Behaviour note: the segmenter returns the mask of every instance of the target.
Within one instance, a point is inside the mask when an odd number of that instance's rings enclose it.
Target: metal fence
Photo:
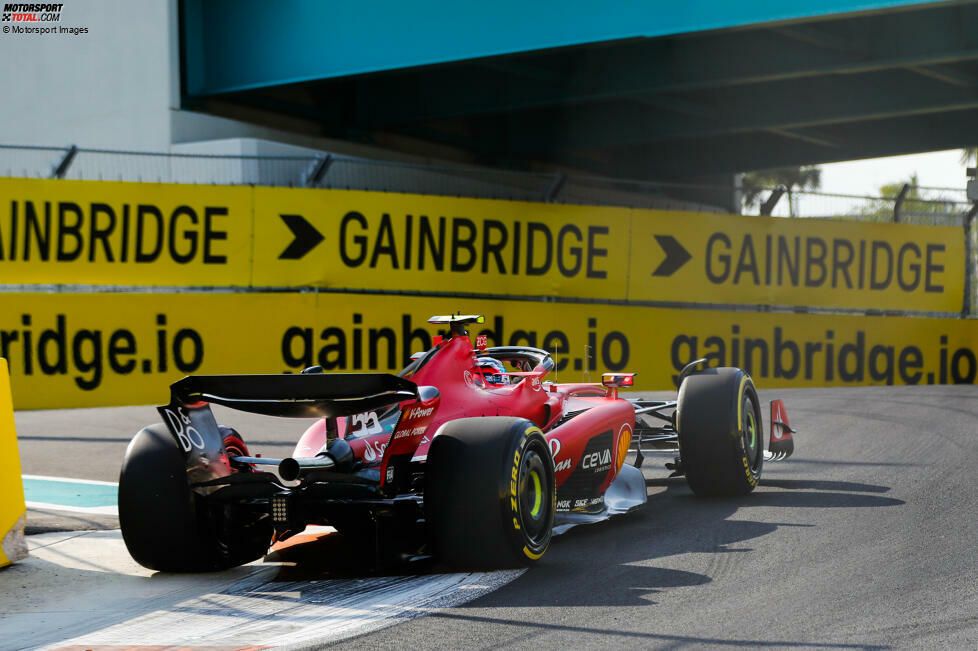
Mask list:
[[[10,177],[199,184],[276,186],[363,190],[593,205],[607,205],[670,210],[690,210],[723,213],[737,207],[736,186],[686,184],[666,181],[628,180],[570,174],[515,171],[485,168],[383,161],[329,153],[278,156],[140,152],[85,148],[0,145],[0,176]],[[978,306],[978,247],[974,225],[978,202],[969,202],[964,188],[937,188],[905,185],[897,196],[851,195],[769,188],[752,204],[739,206],[743,214],[765,214],[782,217],[822,218],[919,224],[964,228],[968,250],[967,295],[962,314],[974,315]]]
[[[0,176],[28,178],[53,178],[142,182],[293,187],[362,190],[546,202],[611,205],[647,208],[728,212],[729,208],[713,203],[674,198],[677,192],[688,192],[697,188],[688,184],[623,180],[584,176],[569,176],[562,173],[544,173],[378,160],[335,154],[288,156],[140,152],[68,147],[39,147],[0,145]],[[715,192],[719,188],[700,185],[702,192]],[[731,188],[720,188],[729,195]]]

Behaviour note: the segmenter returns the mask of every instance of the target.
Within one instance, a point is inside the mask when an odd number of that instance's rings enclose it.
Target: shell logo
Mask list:
[[[628,423],[624,423],[619,432],[616,462],[616,474],[619,472],[624,462],[632,440],[632,428]]]

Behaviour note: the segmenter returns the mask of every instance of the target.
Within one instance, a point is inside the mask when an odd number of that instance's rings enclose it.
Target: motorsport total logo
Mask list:
[[[29,23],[40,22],[60,22],[63,3],[51,4],[27,3],[5,3],[0,22],[25,22]]]

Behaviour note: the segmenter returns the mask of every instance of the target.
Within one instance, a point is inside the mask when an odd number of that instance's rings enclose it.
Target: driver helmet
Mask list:
[[[479,357],[477,360],[477,366],[485,379],[489,386],[502,386],[509,385],[509,379],[504,366],[499,360],[491,357]]]

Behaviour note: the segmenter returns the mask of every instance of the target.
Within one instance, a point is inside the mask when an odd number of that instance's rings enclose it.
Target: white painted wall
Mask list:
[[[180,101],[178,16],[176,0],[65,0],[60,25],[66,27],[88,27],[89,33],[82,35],[37,35],[0,33],[0,144],[95,148],[168,152],[173,144],[233,138],[263,138],[322,148],[323,142],[270,128],[203,114],[179,110]]]
[[[80,35],[0,34],[0,144],[60,145],[75,144],[79,146],[149,150],[167,150],[169,143],[169,112],[172,90],[170,58],[170,39],[175,3],[168,0],[65,0],[60,25],[66,27],[88,27],[89,33]]]

